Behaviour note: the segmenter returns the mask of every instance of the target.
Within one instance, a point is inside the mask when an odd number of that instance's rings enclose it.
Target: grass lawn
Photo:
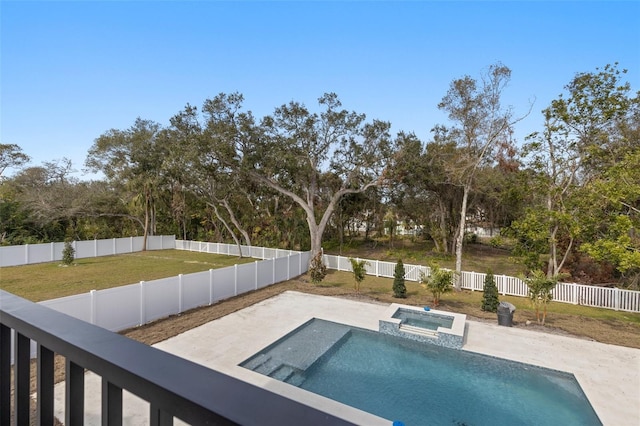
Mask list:
[[[400,258],[406,264],[428,265],[432,262],[437,262],[442,268],[455,269],[455,256],[435,252],[433,243],[420,239],[398,238],[391,243],[387,240],[372,240],[368,241],[354,240],[340,248],[332,244],[325,248],[325,254],[337,255],[341,256],[395,262]],[[486,273],[490,269],[496,275],[518,276],[525,272],[524,266],[514,261],[508,249],[491,247],[487,244],[468,244],[464,246],[462,271]]]
[[[29,300],[36,302],[77,294],[140,282],[220,268],[240,263],[252,262],[256,259],[247,258],[239,259],[234,256],[219,255],[179,250],[156,250],[112,256],[78,259],[70,266],[64,266],[60,262],[56,262],[0,268],[0,288]]]

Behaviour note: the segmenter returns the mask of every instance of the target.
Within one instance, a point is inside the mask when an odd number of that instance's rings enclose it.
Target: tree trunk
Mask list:
[[[462,283],[461,284],[462,261],[463,246],[466,223],[466,216],[468,197],[470,190],[469,184],[465,184],[463,190],[463,196],[460,217],[460,222],[458,235],[456,241],[456,261],[455,268],[454,287],[456,291],[460,291]]]

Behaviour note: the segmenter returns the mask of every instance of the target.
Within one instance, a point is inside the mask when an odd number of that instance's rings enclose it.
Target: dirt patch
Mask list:
[[[362,292],[358,293],[348,288],[327,285],[313,286],[304,276],[299,278],[228,299],[214,305],[195,309],[188,312],[163,319],[147,325],[124,331],[121,334],[146,344],[151,345],[175,336],[201,325],[277,295],[285,291],[293,290],[312,294],[339,297],[373,303],[403,303],[421,306],[424,301],[419,298],[397,299],[388,294]],[[635,348],[640,348],[640,326],[634,323],[608,320],[597,320],[576,315],[554,313],[549,315],[545,326],[536,324],[534,312],[516,311],[514,318],[514,327],[587,339],[604,343]],[[497,323],[497,317],[495,313],[484,312],[479,308],[451,298],[453,300],[443,300],[438,309],[466,314],[470,320]]]

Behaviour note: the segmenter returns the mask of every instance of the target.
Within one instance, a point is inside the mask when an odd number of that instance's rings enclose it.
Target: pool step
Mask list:
[[[275,379],[291,384],[295,386],[299,386],[304,381],[304,377],[300,371],[288,365],[283,364],[271,374],[268,376]]]
[[[436,338],[438,337],[438,332],[434,330],[424,329],[426,328],[412,326],[403,324],[401,324],[400,327],[400,331],[408,332],[409,333],[418,334],[424,336]]]

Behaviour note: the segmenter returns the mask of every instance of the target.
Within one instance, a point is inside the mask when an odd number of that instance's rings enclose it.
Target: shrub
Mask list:
[[[399,298],[406,298],[405,272],[404,266],[402,261],[403,260],[399,259],[395,267],[394,274],[393,289],[394,297]]]
[[[67,265],[71,265],[74,261],[75,257],[75,251],[70,241],[65,241],[64,246],[62,254],[62,260],[63,264]]]
[[[434,306],[438,306],[442,295],[444,293],[452,291],[453,271],[441,269],[436,263],[431,266],[431,273],[428,277],[423,273],[421,273],[420,283],[432,294],[434,301]]]
[[[552,301],[552,291],[555,287],[557,283],[557,277],[548,278],[544,272],[540,270],[536,270],[531,273],[529,277],[523,278],[528,287],[530,300],[536,312],[536,316],[537,322],[543,325],[545,324],[547,309],[547,305]],[[540,309],[543,308],[542,318],[540,314]]]
[[[312,283],[317,284],[321,282],[325,277],[327,273],[327,269],[322,259],[322,252],[318,252],[312,259],[310,263],[309,273]]]
[[[499,304],[499,295],[497,286],[495,282],[494,276],[492,272],[488,271],[485,277],[484,284],[482,303],[481,310],[489,312],[496,312]]]
[[[356,292],[359,292],[361,283],[364,279],[366,275],[366,270],[365,268],[368,263],[366,260],[360,260],[349,258],[351,263],[355,281],[355,288]]]

